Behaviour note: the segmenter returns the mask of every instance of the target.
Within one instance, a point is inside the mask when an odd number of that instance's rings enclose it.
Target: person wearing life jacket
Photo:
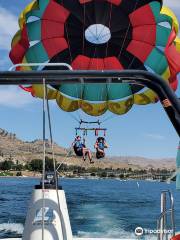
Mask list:
[[[86,156],[88,156],[90,163],[95,163],[92,160],[92,156],[91,152],[87,147],[86,149],[85,142],[84,144],[81,140],[81,137],[79,136],[77,136],[72,144],[74,151],[77,156],[82,156],[84,161],[86,160]]]
[[[105,157],[105,153],[104,149],[107,148],[108,148],[108,146],[104,138],[102,137],[98,137],[94,146],[96,150],[96,158],[98,159],[103,158]]]

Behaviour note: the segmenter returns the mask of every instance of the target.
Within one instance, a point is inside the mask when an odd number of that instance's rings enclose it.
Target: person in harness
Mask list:
[[[98,137],[94,146],[96,150],[96,158],[98,159],[103,158],[105,157],[105,153],[104,149],[107,148],[108,148],[108,146],[104,138],[102,137]]]
[[[81,137],[79,136],[77,136],[72,144],[74,151],[77,156],[82,156],[84,161],[86,160],[86,156],[88,156],[90,163],[95,163],[92,160],[92,156],[91,151],[87,148],[86,147],[85,142],[83,142],[81,141]]]

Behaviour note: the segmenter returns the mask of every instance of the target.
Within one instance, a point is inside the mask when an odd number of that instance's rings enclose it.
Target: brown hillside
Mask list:
[[[86,168],[93,167],[107,168],[111,168],[115,169],[120,168],[144,169],[153,168],[157,169],[158,168],[163,169],[161,168],[174,169],[175,167],[175,159],[171,158],[166,159],[151,159],[140,157],[108,157],[102,160],[96,160],[95,158],[95,163],[92,165],[87,162],[89,161],[83,162],[81,158],[76,157],[73,152],[67,157],[68,150],[62,147],[55,143],[54,146],[56,161],[65,163],[69,165],[75,165],[82,166]],[[31,142],[26,142],[21,140],[17,138],[15,134],[9,133],[5,129],[0,129],[0,161],[7,160],[13,160],[14,162],[19,161],[19,163],[24,163],[32,160],[33,159],[42,159],[43,155],[42,156],[43,150],[43,144],[42,140],[38,139]],[[51,150],[50,143],[47,139],[46,144],[46,148],[48,156],[51,157]]]

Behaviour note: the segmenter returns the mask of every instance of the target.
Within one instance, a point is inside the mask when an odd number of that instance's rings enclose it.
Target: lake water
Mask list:
[[[174,183],[168,184],[160,182],[138,181],[139,184],[135,181],[103,180],[66,179],[62,179],[61,183],[66,193],[67,201],[70,217],[72,227],[73,235],[81,237],[112,237],[116,238],[120,237],[126,239],[128,238],[135,239],[134,231],[136,227],[140,227],[151,230],[156,229],[156,225],[157,219],[160,213],[160,194],[162,190],[166,190],[168,189],[172,191],[175,199],[176,221],[176,231],[180,230],[180,192],[176,191]],[[0,178],[0,237],[18,237],[22,234],[29,201],[31,196],[32,189],[35,184],[39,183],[39,179],[19,178]],[[154,235],[147,235],[144,239],[155,239]]]

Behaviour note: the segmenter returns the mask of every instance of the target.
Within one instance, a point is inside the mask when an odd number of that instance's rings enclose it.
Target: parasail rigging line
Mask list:
[[[48,101],[47,96],[46,98],[46,103],[48,118],[49,133],[50,135],[50,141],[52,153],[53,166],[54,174],[56,170],[56,164],[54,150],[54,145],[52,132],[51,119],[50,112],[49,103],[49,99]],[[47,94],[47,86],[45,87],[46,91],[46,96],[49,94]],[[58,185],[57,180],[56,182],[56,188]]]
[[[101,122],[104,123],[115,118],[120,117],[118,116],[117,116],[112,113],[111,114],[111,115],[106,118]]]
[[[61,216],[60,219],[61,222],[63,239],[67,240],[67,234],[65,226],[64,219],[62,215],[58,190],[58,181],[56,167],[56,163],[54,149],[54,144],[52,130],[51,116],[50,112],[49,101],[47,97],[48,96],[47,91],[47,86],[44,80],[43,82],[44,94],[43,103],[44,101],[43,108],[43,116],[44,122],[43,120],[44,125],[43,130],[44,128],[44,135],[43,133],[44,138],[43,139],[45,144],[45,119],[46,115],[45,106],[45,102],[46,100],[46,105],[48,121],[48,125],[49,131],[51,148],[53,164],[53,168],[55,177],[55,184],[56,190],[57,200],[59,215]],[[46,150],[46,146],[44,143],[44,161],[43,165],[44,165],[43,170],[44,180],[45,178],[45,169],[46,153],[45,148]],[[43,195],[43,203],[44,201],[43,210],[45,207],[45,203],[44,194]],[[44,240],[44,227],[43,228],[43,239],[41,240]],[[44,223],[44,219],[43,217],[43,221]],[[44,191],[42,192],[44,193]],[[44,210],[43,212],[45,212]],[[44,224],[42,225],[44,226]]]
[[[119,60],[122,54],[123,49],[128,35],[128,33],[130,29],[131,24],[129,21],[128,27],[126,31],[126,33],[121,47],[118,57]],[[136,0],[135,5],[133,10],[134,12],[136,8],[139,1],[140,0]]]
[[[111,25],[112,13],[112,4],[111,2],[110,9],[110,13],[109,20],[109,24],[108,25],[110,30]],[[108,41],[106,45],[106,58],[108,54],[109,41]]]
[[[46,138],[45,140],[46,134],[46,111],[45,107],[46,93],[46,85],[44,77],[43,79],[43,161],[42,178],[42,240],[44,240],[44,235],[45,225],[45,221],[44,223],[45,219],[45,170],[46,154]]]
[[[71,63],[72,65],[73,58],[72,57],[71,48],[70,44],[69,37],[68,29],[66,21],[63,22],[65,22],[65,30],[67,37],[68,46],[70,57]],[[62,0],[62,5],[64,8],[64,0]],[[65,16],[64,15],[64,20],[65,20]]]
[[[83,32],[82,41],[83,39],[82,48],[82,52],[84,56],[84,54],[85,50],[84,52],[85,48],[85,32],[86,18],[85,20],[86,12],[86,6],[84,3],[83,8]]]
[[[80,115],[78,113],[75,115],[79,116],[77,117],[74,115],[72,114],[74,113],[68,112],[68,114],[74,121],[79,122],[80,120]]]

